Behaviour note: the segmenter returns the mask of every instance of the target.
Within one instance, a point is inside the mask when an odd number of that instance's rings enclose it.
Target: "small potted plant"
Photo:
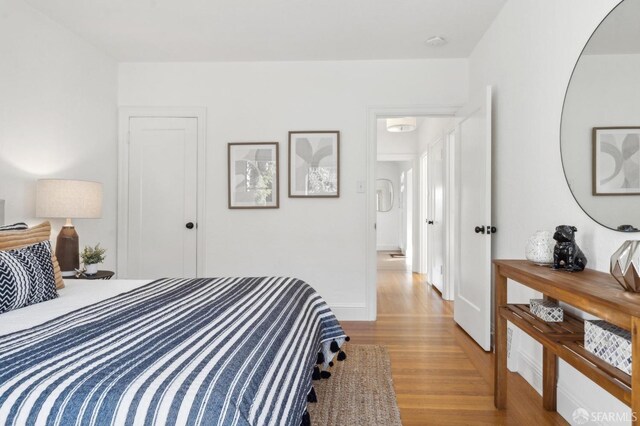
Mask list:
[[[98,271],[98,264],[102,263],[105,259],[105,255],[106,249],[100,247],[99,243],[94,247],[86,246],[81,254],[81,258],[85,268],[85,273],[88,275],[95,275]]]

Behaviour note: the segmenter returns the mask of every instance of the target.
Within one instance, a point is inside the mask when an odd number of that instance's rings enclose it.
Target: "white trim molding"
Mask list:
[[[362,319],[367,317],[368,310],[366,305],[363,301],[362,303],[329,303],[330,308],[336,316],[340,321],[361,321]]]
[[[598,411],[589,406],[575,397],[575,388],[572,392],[566,382],[559,380],[557,386],[557,412],[566,420],[571,421],[573,412],[579,408],[583,409],[590,413]],[[538,394],[542,395],[542,368],[536,361],[523,351],[519,351],[518,356],[519,360],[517,372],[536,390]],[[598,421],[592,421],[588,423],[604,426],[614,425],[611,423],[606,423]]]
[[[197,276],[202,277],[206,276],[205,252],[206,218],[205,202],[206,198],[206,127],[207,111],[205,107],[155,107],[133,106],[120,106],[119,111],[118,176],[117,246],[117,278],[126,278],[128,253],[127,240],[128,231],[127,216],[128,207],[129,139],[129,122],[132,117],[184,118],[196,118],[198,122],[198,154],[197,225]]]

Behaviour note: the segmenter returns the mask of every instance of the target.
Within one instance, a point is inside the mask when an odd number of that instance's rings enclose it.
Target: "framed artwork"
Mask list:
[[[263,143],[228,143],[228,208],[235,209],[279,208],[279,144],[275,142],[265,142]]]
[[[289,197],[322,198],[339,197],[339,153],[340,131],[290,131],[289,136],[289,186]]]
[[[593,172],[593,195],[640,195],[640,127],[600,127],[593,129]]]

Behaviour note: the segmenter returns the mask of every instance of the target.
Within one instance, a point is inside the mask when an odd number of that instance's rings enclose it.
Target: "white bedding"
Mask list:
[[[65,288],[58,290],[58,298],[4,313],[0,315],[0,335],[2,335],[32,327],[82,307],[114,296],[150,282],[152,280],[65,280]]]

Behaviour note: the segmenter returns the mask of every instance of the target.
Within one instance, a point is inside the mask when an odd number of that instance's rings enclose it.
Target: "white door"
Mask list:
[[[150,279],[164,277],[196,277],[197,257],[197,173],[198,118],[132,117],[129,121],[129,149],[127,235],[127,259],[126,278]]]
[[[420,268],[419,273],[427,275],[427,282],[430,282],[429,273],[430,275],[430,260],[428,243],[430,227],[428,223],[430,215],[430,207],[431,201],[429,200],[430,190],[429,186],[428,151],[426,151],[420,158],[420,217],[419,227],[420,231]]]
[[[458,220],[457,233],[458,237],[455,260],[457,267],[454,312],[454,320],[485,350],[491,350],[491,296],[492,292],[491,275],[491,141],[491,87],[488,87],[485,98],[471,103],[459,115],[456,141],[458,185]]]
[[[406,227],[406,265],[413,265],[413,170],[409,169],[406,173],[405,189],[406,199],[405,207]]]
[[[428,216],[427,220],[428,230],[428,244],[429,270],[428,274],[430,282],[434,286],[444,295],[444,247],[444,173],[445,169],[444,164],[444,144],[442,138],[429,147],[427,156],[428,162],[428,186],[429,190],[428,201]]]
[[[406,256],[407,250],[406,215],[406,185],[405,187],[406,179],[406,174],[403,170],[400,175],[400,185],[399,198],[398,202],[400,213],[400,248],[402,253]]]

